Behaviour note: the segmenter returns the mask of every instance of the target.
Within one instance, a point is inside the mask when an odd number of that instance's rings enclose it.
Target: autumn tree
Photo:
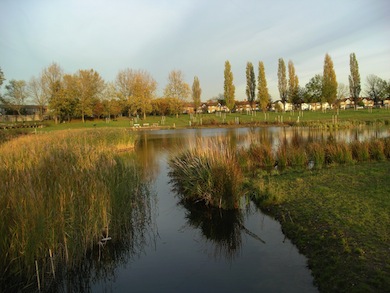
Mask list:
[[[89,70],[79,70],[74,76],[74,94],[77,101],[77,114],[81,115],[82,121],[84,124],[86,115],[92,116],[94,105],[98,102],[99,96],[103,90],[104,82],[99,73],[92,69]]]
[[[224,96],[227,108],[231,111],[232,111],[235,105],[235,87],[233,83],[233,74],[231,70],[231,66],[229,61],[225,61],[224,78]]]
[[[77,111],[79,100],[78,77],[74,74],[64,74],[62,78],[61,86],[60,90],[57,95],[57,109],[56,111],[60,121],[66,120],[69,122],[75,115]]]
[[[47,96],[44,98],[48,98],[48,103],[50,110],[51,116],[52,114],[56,123],[58,123],[58,119],[60,114],[61,109],[62,93],[62,85],[63,69],[56,63],[52,63],[51,65],[43,69],[41,77],[42,78],[43,94]]]
[[[350,69],[349,82],[350,96],[352,97],[354,101],[355,108],[356,110],[361,89],[361,84],[359,70],[358,64],[355,53],[351,53],[350,56]]]
[[[298,77],[295,72],[295,67],[291,59],[288,63],[288,76],[289,74],[288,83],[288,88],[287,93],[288,97],[288,101],[293,104],[296,105],[300,104],[299,93],[299,82]]]
[[[280,98],[283,104],[284,108],[283,110],[285,111],[288,94],[287,83],[286,68],[284,60],[281,58],[279,58],[278,63],[278,88],[280,96]]]
[[[328,102],[329,105],[333,105],[335,103],[337,95],[337,90],[338,86],[334,69],[333,62],[329,54],[325,55],[323,72],[322,89],[322,96],[324,100],[324,101]]]
[[[184,103],[190,95],[190,88],[188,84],[184,80],[184,76],[181,70],[174,70],[169,73],[168,79],[168,83],[164,89],[164,97],[169,98],[169,102],[171,109],[173,109],[174,113],[177,117],[181,111],[182,112],[183,107]]]
[[[114,82],[107,82],[109,83],[105,83],[101,101],[103,106],[103,110],[102,114],[108,118],[112,116],[117,117],[122,111],[122,107],[120,102],[118,98],[118,95],[116,87]]]
[[[195,113],[197,113],[199,106],[200,108],[201,101],[201,97],[202,89],[201,89],[199,80],[197,76],[195,76],[194,79],[192,87],[192,98],[194,103],[194,107]]]
[[[120,99],[124,105],[128,112],[129,116],[140,113],[146,118],[146,113],[152,110],[151,101],[155,94],[157,87],[157,83],[147,71],[139,70],[126,69],[121,71],[117,74],[116,81],[116,85],[118,94]]]
[[[376,75],[370,74],[366,79],[366,92],[373,100],[376,106],[377,105],[378,105],[380,100],[382,99],[385,93],[385,91],[386,85],[385,87],[386,82]]]
[[[257,98],[259,102],[259,105],[263,112],[265,112],[270,101],[270,97],[268,89],[267,84],[265,73],[264,63],[261,60],[258,65],[258,93]]]
[[[26,82],[23,80],[17,80],[11,79],[13,80],[10,80],[8,85],[5,86],[6,92],[4,97],[0,98],[1,101],[10,108],[18,113],[19,117],[20,116],[22,115],[21,111],[23,108],[28,97],[27,86]]]
[[[246,71],[246,95],[249,103],[252,109],[253,109],[253,105],[256,97],[255,93],[256,91],[256,82],[253,64],[251,62],[247,62]]]

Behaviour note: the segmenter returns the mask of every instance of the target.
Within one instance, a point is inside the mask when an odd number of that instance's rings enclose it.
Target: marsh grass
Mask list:
[[[0,267],[1,271],[0,278],[3,284],[27,278],[35,273],[34,261],[45,259],[49,249],[68,267],[76,265],[89,250],[94,248],[103,234],[108,234],[112,224],[112,214],[117,206],[126,206],[130,208],[131,197],[137,185],[136,170],[132,167],[124,164],[117,151],[133,148],[134,142],[125,130],[112,129],[108,130],[91,130],[60,131],[53,133],[21,137],[0,145],[0,177],[2,181],[0,188]],[[127,183],[128,192],[124,193],[118,204],[115,189]]]
[[[241,187],[242,183],[242,173],[235,150],[230,147],[228,143],[221,140],[208,140],[198,140],[196,145],[184,151],[177,156],[170,158],[169,165],[171,169],[170,174],[173,184],[181,199],[190,202],[202,202],[207,206],[211,206],[226,209],[237,209],[240,205],[240,200],[243,194]]]

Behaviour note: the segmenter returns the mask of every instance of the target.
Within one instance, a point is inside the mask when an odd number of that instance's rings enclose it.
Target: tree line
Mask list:
[[[42,118],[46,107],[50,110],[48,114],[57,122],[69,120],[79,116],[84,121],[85,117],[109,117],[123,115],[145,117],[150,114],[161,115],[179,115],[183,110],[184,104],[191,100],[195,111],[200,107],[202,90],[198,76],[194,77],[192,87],[184,81],[184,74],[179,70],[174,70],[169,73],[167,83],[164,89],[162,97],[157,97],[157,83],[147,71],[127,68],[118,72],[113,82],[105,82],[98,72],[92,69],[86,70],[79,70],[73,74],[64,73],[63,69],[56,63],[52,63],[41,71],[39,75],[33,77],[28,81],[11,79],[6,86],[4,96],[0,96],[0,102],[16,112],[20,115],[24,105],[30,100],[39,107]],[[290,59],[287,65],[282,57],[278,59],[278,87],[280,99],[285,107],[287,102],[293,104],[295,108],[299,109],[302,103],[320,102],[335,105],[342,99],[348,97],[352,98],[357,106],[361,91],[361,84],[358,64],[355,53],[350,53],[350,64],[349,87],[337,81],[332,59],[328,53],[324,59],[323,74],[317,74],[304,86],[300,86],[294,64]],[[246,97],[252,108],[258,103],[260,109],[265,111],[270,107],[271,99],[267,85],[264,63],[259,60],[257,81],[252,62],[247,62],[246,69]],[[366,78],[366,94],[373,99],[377,106],[384,98],[390,98],[390,82],[372,74]],[[224,92],[215,98],[232,111],[235,106],[235,89],[230,61],[226,60],[224,74]],[[4,74],[0,67],[0,86],[5,82]]]

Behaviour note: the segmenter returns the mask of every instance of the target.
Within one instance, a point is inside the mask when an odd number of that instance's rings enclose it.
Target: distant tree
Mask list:
[[[283,104],[284,109],[283,110],[285,111],[288,94],[287,83],[286,68],[284,60],[281,58],[279,58],[278,63],[278,88],[280,96],[280,98]]]
[[[29,82],[27,86],[28,88],[29,95],[32,99],[32,100],[39,108],[39,119],[43,121],[43,116],[44,110],[48,103],[48,96],[45,92],[45,90],[42,75],[38,77],[32,77]]]
[[[74,74],[64,74],[62,78],[61,87],[57,95],[56,104],[57,102],[57,114],[61,122],[65,120],[70,121],[76,114],[79,107],[79,100],[78,77]],[[80,111],[78,114],[80,115]]]
[[[122,113],[122,106],[118,98],[118,94],[114,82],[106,82],[104,86],[102,97],[103,112],[102,113],[105,117],[110,118],[112,114],[115,117]]]
[[[157,88],[157,83],[153,78],[147,71],[139,70],[126,69],[119,72],[116,78],[116,83],[118,95],[124,106],[127,110],[129,115],[134,115],[140,112],[145,118],[147,112],[151,112],[152,110],[151,100],[154,98],[155,92]]]
[[[174,112],[177,116],[182,112],[185,100],[187,101],[191,91],[189,86],[184,80],[184,74],[179,70],[174,70],[169,73],[168,79],[168,83],[164,90],[164,97],[169,98],[169,103],[170,107]]]
[[[322,86],[323,80],[322,75],[318,74],[317,74],[309,80],[309,82],[305,85],[306,91],[306,102],[310,103],[315,102],[322,102]]]
[[[358,64],[355,53],[351,53],[350,56],[350,70],[349,81],[350,95],[353,99],[354,101],[355,108],[356,110],[361,89],[361,84],[359,70]]]
[[[0,89],[2,85],[5,80],[4,74],[0,66]],[[1,91],[0,93],[0,98],[1,96]]]
[[[1,98],[2,102],[13,110],[17,112],[20,117],[22,115],[21,111],[23,108],[28,97],[27,85],[25,81],[23,80],[16,80],[12,79],[13,80],[10,80],[8,86],[7,84],[5,88],[6,90],[5,96]]]
[[[49,108],[50,110],[50,114],[53,115],[56,124],[58,123],[61,110],[62,90],[62,85],[63,71],[61,67],[56,63],[52,63],[51,65],[43,69],[41,76],[42,79],[43,93],[48,101]]]
[[[195,113],[197,113],[199,106],[200,108],[201,101],[201,97],[202,89],[201,89],[199,80],[197,76],[195,76],[194,79],[192,87],[192,98],[194,103],[194,107]]]
[[[322,96],[327,103],[332,106],[335,102],[337,97],[337,90],[338,86],[334,69],[333,62],[329,54],[325,54],[323,73],[322,92]]]
[[[289,74],[288,83],[288,101],[295,105],[299,105],[300,101],[298,94],[299,88],[299,82],[298,77],[295,72],[295,68],[293,62],[290,60],[288,63],[288,76]]]
[[[337,92],[337,100],[341,100],[347,98],[349,95],[349,91],[348,86],[342,83],[338,83]]]
[[[135,75],[135,79],[133,85],[132,97],[130,105],[130,110],[134,113],[140,113],[146,120],[146,113],[150,113],[152,110],[152,106],[151,101],[155,96],[155,92],[157,88],[157,83],[151,75],[147,72],[142,70],[138,70]]]
[[[270,97],[267,85],[267,80],[266,80],[264,64],[261,60],[258,65],[258,97],[259,105],[263,112],[265,112],[270,102]]]
[[[386,86],[386,82],[377,76],[372,74],[366,77],[366,92],[374,101],[375,105],[378,105],[380,100],[384,98]]]
[[[77,99],[77,114],[81,115],[82,121],[84,124],[86,115],[91,116],[93,115],[93,110],[95,105],[99,99],[100,95],[104,88],[104,82],[99,73],[92,69],[88,70],[79,70],[74,76],[74,93]]]
[[[249,103],[252,109],[253,109],[253,105],[256,97],[256,82],[253,64],[251,62],[247,62],[246,71],[246,95]]]
[[[231,66],[229,61],[225,61],[224,78],[224,96],[227,108],[231,111],[232,111],[235,105],[235,87],[233,83],[233,74],[231,70]]]

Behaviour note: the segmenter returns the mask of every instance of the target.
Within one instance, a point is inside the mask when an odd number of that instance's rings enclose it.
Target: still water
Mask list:
[[[246,146],[254,139],[271,143],[276,147],[283,140],[298,140],[302,141],[319,140],[339,140],[367,139],[372,136],[388,136],[388,131],[371,130],[367,132],[365,129],[332,133],[302,129],[271,128],[203,129],[149,131],[138,132],[138,145],[136,151],[139,160],[145,168],[145,175],[150,183],[152,198],[151,223],[136,251],[125,256],[115,266],[110,274],[93,280],[90,288],[92,292],[317,292],[306,260],[283,234],[279,223],[249,204],[246,209],[236,212],[207,211],[180,205],[170,183],[168,163],[169,156],[194,144],[198,138],[229,137],[231,142],[239,146]]]

